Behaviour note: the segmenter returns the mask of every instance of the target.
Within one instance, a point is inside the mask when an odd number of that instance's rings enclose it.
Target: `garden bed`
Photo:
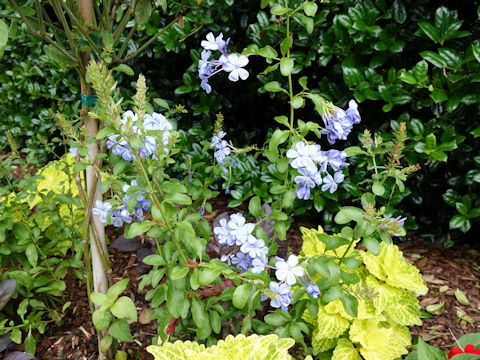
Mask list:
[[[413,337],[420,336],[429,343],[437,347],[450,347],[454,340],[450,332],[457,338],[465,334],[480,331],[480,288],[478,284],[480,276],[480,250],[459,243],[447,250],[440,244],[425,244],[424,240],[411,236],[408,242],[399,245],[408,261],[414,264],[421,270],[430,290],[428,294],[420,298],[423,311],[429,305],[445,302],[445,311],[440,315],[423,319],[423,325],[410,328]],[[97,342],[96,335],[89,311],[85,285],[75,279],[70,279],[63,301],[72,301],[71,306],[66,310],[61,327],[51,327],[37,345],[37,355],[39,359],[49,360],[66,359],[72,360],[97,359]],[[109,251],[113,266],[112,277],[115,282],[125,278],[130,279],[126,294],[134,299],[139,315],[139,322],[131,324],[132,334],[135,334],[135,341],[131,343],[122,343],[122,349],[137,355],[140,360],[153,358],[145,350],[157,333],[155,321],[149,321],[149,311],[148,302],[144,299],[147,289],[138,292],[137,287],[142,274],[137,271],[138,260],[135,252],[124,252],[110,247]],[[297,231],[289,234],[289,246],[295,254],[301,249],[301,234]],[[465,293],[470,301],[470,305],[462,305],[453,294],[458,288]],[[459,319],[458,310],[473,318],[474,323]],[[108,232],[112,241],[119,235],[111,229]],[[219,201],[215,205],[223,211],[223,201]],[[213,221],[213,214],[206,214],[205,218]]]

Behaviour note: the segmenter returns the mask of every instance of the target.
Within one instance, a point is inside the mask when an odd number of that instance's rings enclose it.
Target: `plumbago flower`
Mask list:
[[[218,237],[219,244],[229,247],[228,253],[221,257],[221,261],[233,266],[242,271],[250,271],[254,273],[259,273],[267,268],[274,269],[278,282],[272,281],[262,295],[263,300],[270,298],[272,307],[279,308],[286,312],[292,301],[292,294],[291,286],[297,283],[304,287],[308,294],[316,299],[320,293],[319,288],[314,283],[303,267],[299,265],[298,258],[294,255],[290,255],[286,261],[277,257],[275,266],[271,266],[267,265],[268,249],[263,239],[258,239],[252,234],[256,225],[252,223],[247,223],[245,217],[240,213],[236,213],[231,215],[229,220],[225,219],[221,219],[218,226],[214,228],[214,232]]]
[[[299,185],[296,190],[296,195],[298,199],[309,200],[311,189],[322,184],[321,190],[333,193],[338,189],[338,185],[345,179],[341,169],[349,165],[346,161],[347,156],[346,152],[333,149],[326,151],[322,151],[320,145],[316,144],[307,144],[303,141],[295,143],[295,148],[288,150],[286,154],[287,158],[291,159],[291,166],[298,171],[300,175],[295,177],[294,182]],[[320,132],[326,135],[330,144],[333,144],[337,139],[346,140],[354,125],[359,123],[361,119],[358,110],[358,106],[354,100],[349,101],[349,108],[345,111],[333,105],[326,106],[326,110],[322,117],[325,124],[325,129]],[[333,171],[333,175],[329,170]]]
[[[294,182],[298,185],[296,195],[299,199],[308,200],[310,196],[310,190],[318,185],[323,184],[322,191],[329,191],[332,193],[336,191],[338,187],[338,183],[340,183],[344,180],[344,176],[341,170],[349,164],[345,161],[347,156],[345,152],[336,150],[321,151],[320,145],[308,145],[303,142],[297,142],[294,149],[289,149],[286,154],[287,158],[292,159],[291,166],[297,170],[300,174],[294,178]],[[334,176],[330,175],[327,168],[331,168],[334,172]]]
[[[103,203],[97,200],[96,207],[92,209],[92,214],[99,216],[102,223],[109,223],[108,216],[110,212],[110,222],[116,227],[120,227],[125,223],[130,223],[134,221],[142,222],[145,218],[145,215],[151,207],[151,200],[145,198],[144,192],[138,188],[136,180],[132,180],[130,184],[126,184],[121,188],[125,194],[122,199],[122,204],[112,211],[112,205],[108,203]],[[129,203],[133,204],[133,209],[129,212],[128,207]]]
[[[161,137],[157,136],[145,135],[143,138],[144,144],[140,147],[139,156],[144,159],[150,156],[157,160],[156,151],[158,147],[157,141],[165,146],[169,144],[170,132],[173,128],[172,124],[161,114],[155,112],[151,115],[146,113],[144,116],[142,128],[138,128],[137,123],[139,119],[137,114],[130,110],[128,110],[123,115],[120,121],[119,128],[122,132],[142,135],[149,131],[162,131]],[[135,157],[133,152],[124,136],[117,134],[110,134],[107,139],[107,148],[112,150],[114,154],[122,156],[123,159],[127,161],[132,161]],[[168,148],[164,146],[163,150],[166,154],[168,152]]]
[[[250,270],[255,273],[259,273],[264,270],[267,262],[268,249],[265,245],[264,240],[258,239],[252,234],[255,227],[254,223],[246,223],[246,220],[241,213],[231,214],[229,222],[225,219],[220,219],[220,226],[214,228],[214,233],[218,235],[219,244],[230,247],[235,246],[229,253],[221,257],[221,261],[228,263],[230,265],[234,265],[239,269],[243,271]]]
[[[271,291],[265,291],[266,295],[271,299],[270,306],[277,308],[281,308],[283,312],[288,311],[288,307],[292,301],[291,292],[292,294],[291,286],[296,284],[297,282],[305,289],[308,294],[314,298],[318,298],[320,291],[317,285],[313,281],[310,276],[299,263],[297,256],[291,254],[286,261],[277,257],[275,267],[269,267],[276,270],[275,275],[279,282],[270,282],[269,289]]]
[[[325,125],[325,130],[320,131],[327,136],[327,140],[332,146],[336,140],[346,140],[352,129],[354,124],[360,123],[361,119],[358,109],[357,103],[353,99],[349,101],[349,107],[346,111],[331,104],[330,109],[327,105],[325,112],[322,117]]]
[[[226,136],[226,132],[222,131],[219,131],[218,134],[214,135],[212,139],[211,145],[216,150],[214,154],[215,159],[221,166],[224,172],[226,173],[228,172],[227,167],[229,165],[233,167],[235,166],[235,161],[227,158],[232,152],[231,148],[227,141],[222,139]],[[225,193],[227,194],[231,191],[229,189],[231,178],[231,172],[230,172],[228,181]]]
[[[198,72],[201,83],[201,88],[205,90],[207,94],[211,92],[211,87],[208,82],[209,78],[222,71],[229,73],[228,79],[234,83],[240,79],[245,80],[249,77],[249,72],[243,68],[249,63],[247,56],[233,53],[228,55],[227,48],[230,38],[223,40],[223,35],[221,32],[216,38],[211,32],[207,34],[207,38],[200,43],[204,50],[202,51],[198,66]],[[212,55],[212,51],[220,51],[221,55],[218,59],[210,59]]]

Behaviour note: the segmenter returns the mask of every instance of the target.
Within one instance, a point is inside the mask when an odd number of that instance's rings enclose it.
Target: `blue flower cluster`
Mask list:
[[[265,245],[264,240],[256,238],[252,233],[255,227],[254,223],[246,223],[246,220],[241,213],[231,214],[229,222],[225,219],[220,219],[220,226],[214,228],[214,233],[218,235],[219,243],[222,245],[235,248],[226,255],[221,256],[221,261],[234,266],[243,271],[251,270],[254,273],[259,273],[264,270],[267,263],[267,259],[268,249]]]
[[[151,206],[151,200],[146,198],[142,191],[138,190],[124,196],[122,199],[123,204],[110,213],[110,219],[115,227],[120,227],[125,223],[131,223],[132,221],[136,221],[140,222],[144,220],[145,216]],[[99,216],[102,223],[106,223],[108,222],[107,218],[109,213],[112,208],[112,205],[108,203],[103,203],[97,199],[96,204],[96,208],[91,209],[93,214]],[[127,203],[132,196],[136,197],[136,202],[132,212],[129,212],[127,208]],[[121,188],[125,194],[132,187],[138,186],[136,180],[132,180],[130,185],[126,184]]]
[[[347,156],[345,152],[332,149],[327,151],[321,151],[321,146],[316,144],[310,145],[301,142],[295,143],[295,149],[289,149],[286,155],[289,159],[293,159],[291,166],[299,171],[300,175],[295,177],[294,181],[298,186],[296,192],[296,196],[300,199],[308,200],[310,195],[310,189],[322,184],[322,191],[330,191],[331,194],[336,191],[339,184],[345,179],[341,169],[349,164],[345,161]],[[333,176],[328,172],[328,167],[334,171]]]
[[[210,77],[222,71],[229,73],[228,79],[235,82],[240,79],[245,80],[248,78],[249,74],[247,70],[243,69],[249,62],[246,56],[233,53],[234,54],[227,54],[227,48],[230,38],[225,41],[221,32],[216,38],[211,32],[207,34],[207,38],[200,43],[203,49],[198,67],[199,78],[201,79],[201,88],[205,90],[207,94],[211,92],[211,87],[208,81]],[[213,51],[220,51],[221,55],[218,59],[210,60]]]
[[[143,131],[158,130],[163,131],[161,140],[162,144],[166,146],[169,142],[170,132],[173,128],[171,123],[161,114],[155,112],[151,115],[147,114],[144,115],[143,129],[139,129],[137,125],[135,125],[139,119],[137,114],[130,110],[129,110],[124,113],[121,119],[120,127],[123,132],[142,135]],[[112,134],[108,136],[107,143],[107,148],[112,150],[114,154],[122,156],[123,159],[127,161],[132,161],[135,157],[125,137],[117,134]],[[155,153],[157,149],[157,136],[145,135],[143,138],[144,143],[140,149],[139,156],[144,159],[152,155],[153,158],[157,159]],[[164,148],[165,153],[167,153],[168,149]]]
[[[227,141],[222,139],[224,138],[226,134],[224,131],[220,131],[217,135],[212,138],[212,146],[217,149],[214,154],[215,159],[217,160],[220,165],[224,168],[224,161],[227,156],[231,153],[231,149]]]
[[[291,286],[297,283],[297,282],[304,287],[308,294],[314,298],[318,298],[320,291],[308,274],[302,267],[298,265],[299,262],[297,256],[291,254],[286,261],[283,259],[277,257],[275,267],[271,267],[276,270],[275,275],[279,282],[272,281],[269,285],[271,302],[270,303],[272,307],[281,308],[283,312],[288,311],[288,306],[292,303]],[[266,296],[262,294],[262,300],[266,300]]]
[[[361,119],[358,109],[357,103],[353,99],[349,101],[349,109],[344,110],[334,106],[329,111],[327,106],[326,110],[322,117],[326,128],[320,132],[326,134],[328,142],[333,145],[337,139],[342,140],[346,140],[352,129],[354,124],[360,123]]]

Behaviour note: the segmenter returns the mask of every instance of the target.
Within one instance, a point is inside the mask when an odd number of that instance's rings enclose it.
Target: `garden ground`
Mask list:
[[[475,249],[470,245],[457,242],[453,248],[446,249],[440,244],[434,243],[425,244],[424,240],[411,236],[408,242],[399,244],[407,260],[419,268],[430,290],[427,295],[420,297],[420,303],[423,311],[427,306],[446,302],[443,314],[422,319],[424,325],[411,328],[413,338],[421,335],[423,339],[432,345],[442,348],[451,346],[456,338],[468,333],[480,332],[480,246]],[[38,359],[47,360],[67,359],[72,360],[96,359],[96,336],[89,312],[85,285],[71,276],[64,297],[64,302],[71,301],[71,305],[65,312],[61,326],[50,328],[37,344]],[[131,325],[132,332],[135,336],[135,341],[129,344],[123,343],[123,349],[137,355],[140,360],[152,359],[145,350],[156,334],[156,322],[149,321],[150,310],[144,298],[148,288],[138,292],[137,287],[144,269],[138,267],[139,263],[136,251],[121,251],[110,246],[109,251],[113,266],[112,277],[115,282],[128,277],[130,281],[126,292],[134,301],[139,313],[139,322]],[[314,226],[310,218],[305,224],[295,223],[289,236],[289,247],[297,254],[301,247],[301,237],[298,229],[299,225]],[[225,203],[221,200],[214,203],[215,213],[205,214],[205,218],[213,221],[214,217],[226,209]],[[468,305],[460,303],[455,294],[458,288],[468,297]],[[106,231],[113,243],[120,233],[109,227]],[[22,350],[19,344],[15,350]]]

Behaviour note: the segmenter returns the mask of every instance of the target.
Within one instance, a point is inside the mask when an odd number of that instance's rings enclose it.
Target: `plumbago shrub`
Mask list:
[[[304,252],[299,256],[278,253],[277,248],[284,247],[296,203],[310,199],[312,188],[331,193],[337,192],[347,173],[347,152],[329,147],[345,139],[361,119],[356,101],[351,100],[346,111],[308,91],[306,77],[298,78],[299,92],[294,94],[289,40],[281,46],[281,58],[272,47],[246,49],[243,54],[229,53],[229,40],[210,32],[202,43],[203,51],[198,67],[203,90],[212,91],[209,78],[225,71],[231,82],[249,79],[248,56],[265,56],[273,72],[278,68],[288,80],[288,89],[283,89],[279,83],[270,84],[271,89],[289,95],[290,115],[274,118],[286,129],[276,129],[263,147],[252,146],[241,149],[226,141],[228,134],[222,130],[222,116],[217,117],[211,143],[203,143],[204,150],[213,153],[212,163],[206,166],[202,182],[193,175],[191,162],[173,167],[179,157],[179,135],[170,110],[163,114],[149,111],[145,78],[139,76],[133,109],[124,109],[112,76],[101,63],[91,62],[87,75],[98,97],[98,103],[89,115],[100,119],[103,125],[96,138],[111,152],[100,156],[109,158],[111,169],[101,190],[111,196],[107,201],[95,203],[91,212],[103,222],[125,227],[125,238],[139,237],[155,244],[155,253],[146,257],[143,262],[153,267],[142,279],[139,288],[149,287],[146,296],[153,310],[150,318],[158,322],[158,335],[163,343],[168,339],[197,340],[213,345],[228,333],[248,335],[252,330],[262,336],[254,339],[277,339],[266,336],[272,332],[282,338],[293,338],[304,353],[322,353],[334,347],[339,360],[345,347],[369,360],[378,352],[392,359],[406,352],[410,332],[403,326],[418,323],[418,304],[412,290],[425,290],[417,270],[404,262],[401,252],[392,243],[392,237],[405,234],[402,217],[394,218],[383,206],[377,209],[376,197],[385,191],[384,184],[389,177],[399,181],[391,192],[402,191],[401,184],[416,167],[403,167],[400,162],[405,139],[405,125],[401,126],[390,142],[385,142],[365,132],[362,147],[346,149],[352,156],[361,154],[371,158],[373,175],[365,180],[372,183],[373,192],[361,195],[362,208],[342,207],[334,219],[337,224],[344,225],[340,234],[332,236],[306,229]],[[275,180],[267,184],[272,201],[264,205],[258,195],[250,198],[247,215],[238,212],[219,214],[212,229],[202,215],[211,209],[208,200],[219,194],[209,188],[218,173],[228,180],[224,192],[229,193],[228,179],[237,165],[236,158],[246,152],[262,153],[271,163],[271,175]],[[129,280],[123,280],[112,286],[106,295],[93,293],[90,298],[98,307],[93,316],[94,325],[103,333],[102,351],[106,353],[121,341],[133,341],[127,319],[137,321],[136,309],[131,299],[121,295]],[[295,110],[303,105],[306,100],[311,100],[321,121],[305,121],[295,118]],[[392,349],[387,352],[377,348],[368,335],[371,331],[392,337]],[[223,346],[211,347],[204,351],[202,346],[175,344],[177,351],[201,351],[199,358],[206,358]],[[393,298],[400,295],[406,299],[407,309],[402,308],[389,318],[384,314],[395,305]],[[332,323],[328,332],[321,324],[323,313],[333,318],[343,318],[341,328]],[[77,155],[77,169],[85,168],[93,160]],[[71,141],[80,155],[86,153],[83,141]],[[330,146],[325,149],[309,138],[321,139],[323,134]],[[368,251],[355,249],[360,240]],[[404,340],[393,342],[395,334],[401,334]],[[328,342],[330,347],[321,348],[320,342]],[[383,296],[368,290],[373,287]],[[314,11],[310,4],[306,12]]]

